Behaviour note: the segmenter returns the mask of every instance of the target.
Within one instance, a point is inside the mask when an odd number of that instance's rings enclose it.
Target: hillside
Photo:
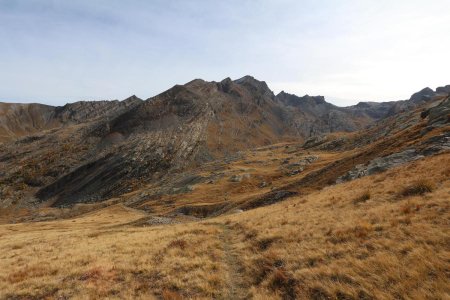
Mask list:
[[[272,188],[260,188],[254,176],[235,182],[224,180],[196,185],[182,197],[147,202],[153,209],[146,213],[115,204],[71,219],[48,222],[1,225],[2,273],[0,281],[1,298],[47,297],[152,299],[213,298],[240,299],[391,299],[398,296],[415,299],[444,298],[449,291],[447,274],[449,205],[447,196],[450,191],[449,178],[449,152],[417,160],[381,173],[311,191],[299,185],[298,194],[293,194],[280,203],[253,209],[265,202],[251,200],[256,206],[245,206],[245,196],[264,192]],[[301,159],[302,150],[291,152],[298,146],[290,144],[245,153],[252,159],[235,162],[231,171],[238,172],[250,161],[262,161],[262,165],[253,172],[273,178],[270,187],[280,187],[290,183],[289,177],[279,176],[277,166],[291,156]],[[197,213],[206,211],[198,197],[203,194],[204,200],[210,199],[214,189],[245,210],[235,210],[223,216],[204,219]],[[296,181],[346,155],[320,151],[307,154],[320,156]],[[184,205],[182,212],[194,214],[190,217],[180,212],[174,217],[169,207]],[[55,211],[41,211],[36,217],[59,213]],[[191,204],[195,209],[187,210],[185,204]],[[431,175],[423,182],[423,173]],[[264,166],[264,162],[272,160],[271,164]],[[292,192],[297,185],[289,185]]]
[[[0,144],[1,207],[0,212],[0,270],[0,299],[84,299],[88,298],[141,299],[445,299],[450,292],[448,277],[450,194],[450,94],[448,87],[421,90],[406,101],[377,103],[366,102],[343,108],[328,103],[320,96],[274,95],[264,82],[248,76],[237,80],[226,79],[220,82],[192,81],[144,101],[132,98],[122,102],[80,103],[58,108],[45,107],[42,114],[20,114],[24,120],[58,120],[54,123],[41,121],[23,131],[24,136]]]
[[[47,130],[56,129],[61,127],[89,121],[100,118],[107,118],[119,114],[143,100],[133,96],[121,101],[92,101],[78,102],[67,104],[61,107],[56,107],[34,103],[28,104],[4,103],[0,102],[0,143],[10,141],[22,137],[41,133]]]

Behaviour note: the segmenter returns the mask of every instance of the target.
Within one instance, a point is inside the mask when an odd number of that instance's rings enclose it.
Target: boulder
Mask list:
[[[327,141],[327,137],[325,136],[312,136],[306,140],[302,147],[305,149],[307,149],[315,147],[324,143]]]
[[[240,182],[244,179],[247,179],[251,177],[251,175],[249,174],[235,174],[237,175],[232,175],[229,179],[230,182]]]

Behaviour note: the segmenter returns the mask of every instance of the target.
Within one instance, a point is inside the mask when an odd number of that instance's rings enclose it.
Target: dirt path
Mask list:
[[[235,246],[234,247],[236,237],[234,236],[233,231],[228,225],[224,224],[216,224],[221,227],[222,231],[220,238],[223,243],[224,261],[228,268],[227,285],[226,289],[224,292],[224,299],[249,299],[248,288],[245,283],[244,278],[244,267],[240,261],[238,252]]]

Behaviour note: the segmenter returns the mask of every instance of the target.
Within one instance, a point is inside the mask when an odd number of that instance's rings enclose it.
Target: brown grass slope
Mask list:
[[[76,218],[60,221],[1,225],[0,297],[4,299],[13,298],[140,298],[158,297],[166,299],[183,298],[218,298],[351,299],[443,299],[450,293],[448,282],[449,232],[450,158],[449,154],[441,154],[411,163],[380,174],[329,187],[304,196],[294,196],[282,203],[198,222],[148,227],[126,225],[144,216],[141,212],[120,206],[113,206]],[[404,193],[423,179],[423,174],[429,174],[426,179],[433,183],[430,188],[431,192]]]

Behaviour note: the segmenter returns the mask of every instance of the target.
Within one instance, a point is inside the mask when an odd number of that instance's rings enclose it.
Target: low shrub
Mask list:
[[[364,192],[357,197],[353,200],[353,204],[357,204],[362,203],[370,199],[371,198],[371,194],[368,190]]]
[[[432,192],[435,188],[435,184],[432,182],[428,180],[419,180],[407,186],[402,189],[400,193],[401,196],[406,197],[410,196],[421,195]]]
[[[185,250],[187,245],[187,242],[185,240],[179,239],[175,239],[177,240],[174,240],[168,244],[168,248],[178,248],[182,250]]]
[[[276,241],[281,239],[281,238],[276,236],[274,237],[269,237],[261,239],[256,242],[256,248],[261,251],[265,251],[266,250]]]
[[[276,269],[273,273],[272,277],[270,281],[270,287],[275,291],[280,291],[283,299],[297,299],[296,292],[297,284],[298,284],[297,280],[290,275],[286,270],[282,269]]]

